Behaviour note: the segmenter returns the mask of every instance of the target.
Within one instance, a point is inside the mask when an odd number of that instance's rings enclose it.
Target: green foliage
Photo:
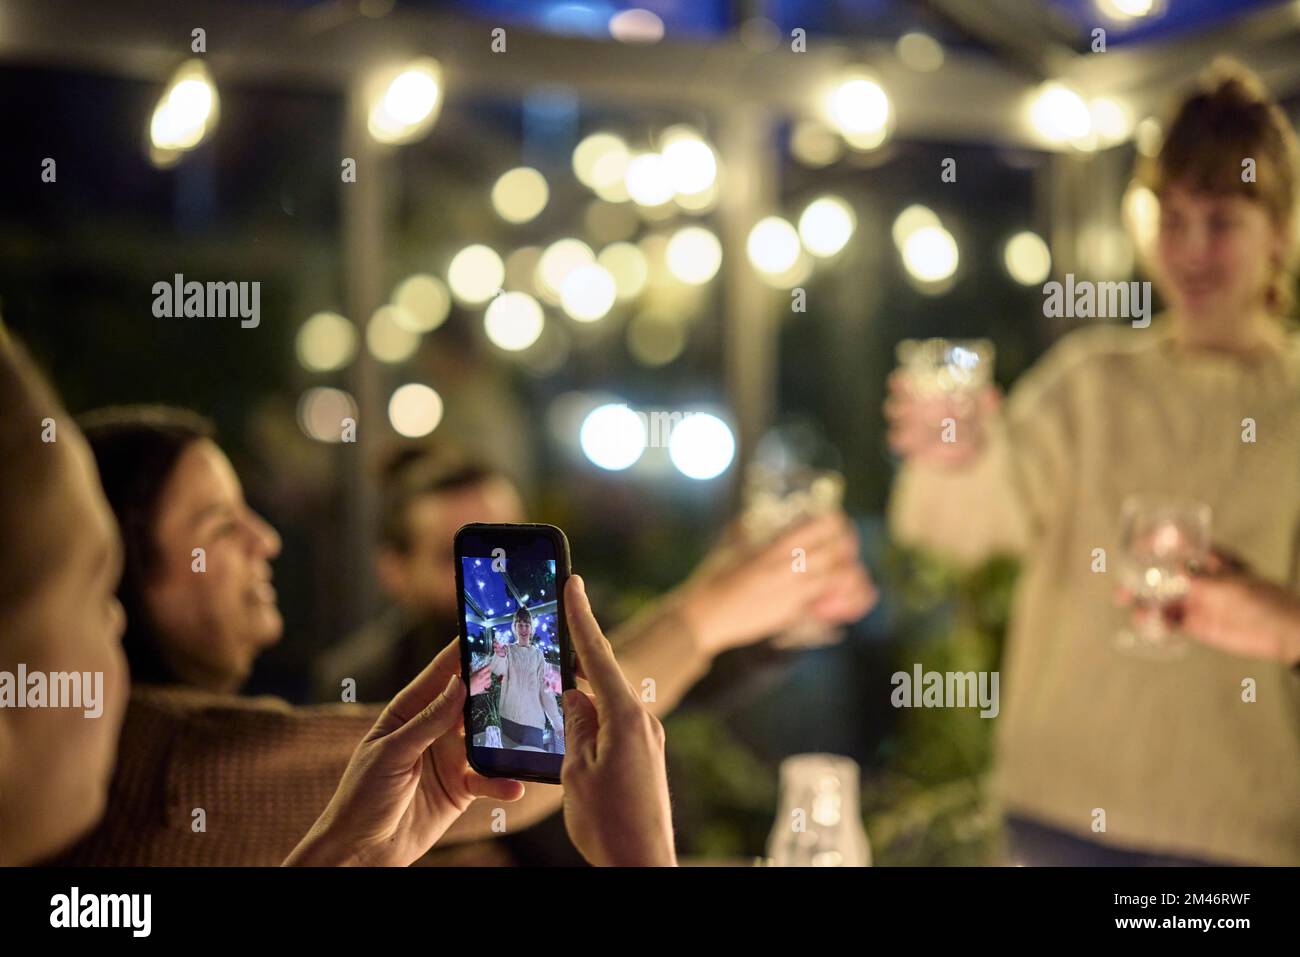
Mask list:
[[[683,852],[697,857],[750,858],[762,852],[776,812],[777,789],[774,772],[737,741],[718,716],[704,712],[676,712],[665,720],[670,781],[675,779],[690,783],[673,791],[673,813]]]
[[[1002,835],[987,792],[995,719],[980,719],[977,709],[917,708],[899,710],[896,729],[883,748],[883,766],[863,770],[863,813],[876,865],[981,865],[999,861]],[[880,569],[881,589],[895,606],[896,670],[910,671],[916,662],[929,672],[998,670],[1018,565],[1011,558],[995,558],[974,569],[960,569],[932,555],[891,546]],[[676,713],[666,720],[671,778],[688,783],[674,791],[674,815],[684,855],[741,859],[762,854],[775,816],[778,799],[776,773],[736,739],[720,719],[708,713]]]
[[[955,864],[987,864],[997,860],[1001,838],[988,793],[988,775],[992,760],[995,719],[980,718],[977,709],[917,708],[900,710],[899,724],[885,769],[871,777],[864,791],[864,809],[877,863],[908,865]],[[1018,563],[999,556],[974,569],[962,569],[927,553],[893,547],[886,556],[882,586],[899,603],[897,670],[910,671],[918,662],[925,671],[991,671],[999,669]]]
[[[491,688],[487,692],[473,696],[471,704],[471,721],[472,729],[482,730],[492,726],[500,727],[500,713],[499,706],[501,678],[493,676]],[[471,671],[477,670],[490,660],[485,657],[482,661],[472,664]]]

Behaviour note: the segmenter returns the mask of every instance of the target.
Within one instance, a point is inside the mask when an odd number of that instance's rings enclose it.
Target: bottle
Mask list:
[[[780,768],[780,806],[768,843],[767,853],[772,866],[871,866],[870,845],[862,823],[859,790],[859,767],[852,759],[838,755],[813,753],[796,755],[784,759]]]

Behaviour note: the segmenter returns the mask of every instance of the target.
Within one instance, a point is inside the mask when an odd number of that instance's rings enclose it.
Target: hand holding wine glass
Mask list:
[[[1169,496],[1131,495],[1125,500],[1121,512],[1123,550],[1120,562],[1121,587],[1120,600],[1128,615],[1128,623],[1115,637],[1120,650],[1149,657],[1167,658],[1181,656],[1186,650],[1185,638],[1180,632],[1184,616],[1184,604],[1193,574],[1205,568],[1210,560],[1210,506]]]
[[[987,341],[967,342],[932,339],[919,342],[906,340],[898,345],[899,368],[890,374],[884,412],[888,425],[887,438],[891,452],[905,460],[944,467],[960,467],[977,459],[985,444],[988,420],[1000,404],[1000,393],[991,383],[992,347]]]

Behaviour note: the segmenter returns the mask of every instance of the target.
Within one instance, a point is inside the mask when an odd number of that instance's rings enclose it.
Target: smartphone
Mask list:
[[[563,691],[574,687],[575,660],[566,625],[563,591],[571,570],[567,538],[558,527],[541,524],[473,524],[462,526],[454,540],[463,681],[469,690],[464,706],[468,764],[482,775],[558,784],[564,752]]]

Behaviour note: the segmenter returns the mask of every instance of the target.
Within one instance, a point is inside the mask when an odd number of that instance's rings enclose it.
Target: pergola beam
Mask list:
[[[793,53],[786,42],[766,54],[753,52],[733,37],[709,43],[669,40],[652,45],[634,45],[549,34],[521,27],[507,27],[507,52],[491,53],[491,23],[441,14],[399,11],[379,19],[339,16],[334,5],[303,10],[255,3],[232,4],[195,0],[182,6],[165,0],[119,0],[107,5],[70,0],[10,0],[0,8],[0,63],[29,63],[162,82],[189,51],[191,29],[206,29],[209,63],[218,84],[256,84],[344,91],[355,76],[372,68],[419,55],[433,55],[443,64],[449,98],[461,91],[514,96],[534,86],[559,82],[592,102],[657,104],[717,111],[742,103],[757,103],[778,115],[808,115],[849,65],[864,64],[876,72],[899,105],[897,135],[908,138],[1001,142],[1010,145],[1033,145],[1033,137],[1015,108],[1030,87],[1025,78],[983,57],[951,51],[942,71],[923,75],[901,66],[888,43],[844,46],[837,40],[814,36],[806,53]]]
[[[1207,31],[1134,46],[1111,47],[1104,53],[1077,56],[1064,67],[1064,78],[1088,95],[1112,95],[1125,97],[1138,117],[1158,110],[1168,98],[1219,55],[1233,56],[1258,73],[1274,94],[1284,98],[1300,89],[1300,3],[1293,2],[1260,9]]]

